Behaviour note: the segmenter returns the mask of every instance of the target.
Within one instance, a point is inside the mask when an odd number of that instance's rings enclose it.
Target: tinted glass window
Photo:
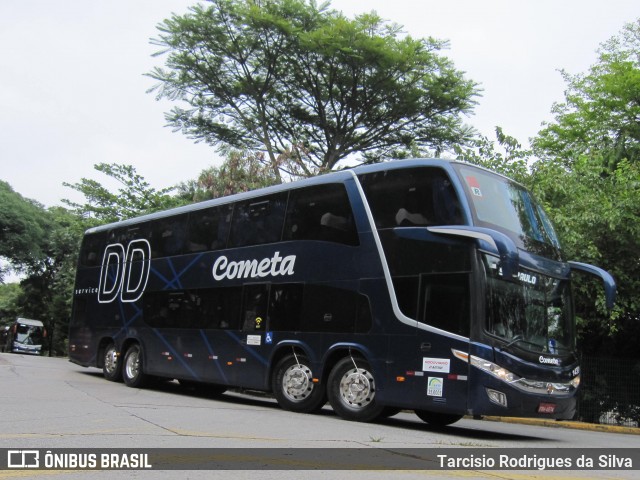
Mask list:
[[[234,210],[229,243],[229,247],[237,247],[277,242],[281,239],[287,200],[287,192],[237,203]]]
[[[309,284],[305,286],[304,301],[301,330],[309,332],[333,332],[340,333],[367,332],[371,326],[371,317],[368,299],[354,291],[327,286]]]
[[[424,275],[422,279],[423,283],[423,315],[421,321],[443,330],[465,336],[469,336],[470,328],[470,313],[469,274],[437,274],[435,275]]]
[[[361,175],[360,179],[373,214],[377,228],[391,228],[401,226],[424,226],[462,224],[462,216],[460,203],[453,187],[447,175],[442,169],[423,167],[419,168],[390,170]]]
[[[95,233],[97,234],[86,235],[83,241],[80,256],[80,264],[83,266],[88,267],[100,265],[102,261],[103,252],[105,245],[105,233]]]
[[[206,289],[175,291],[147,292],[144,296],[144,317],[147,324],[156,328],[234,329],[238,329],[241,287]]]
[[[302,309],[303,289],[302,284],[273,284],[271,288],[269,304],[269,330],[292,331],[296,331],[300,330],[300,321]]]
[[[354,245],[358,245],[358,238],[351,207],[344,184],[327,184],[291,191],[283,240],[314,240],[327,241]]]
[[[152,258],[179,255],[185,252],[187,222],[188,214],[183,214],[175,216],[157,220],[148,224],[148,238],[151,245],[152,254]]]
[[[242,330],[246,332],[261,332],[266,331],[267,326],[268,290],[268,285],[263,284],[257,285],[247,285],[244,289],[242,315],[242,319],[243,323]]]
[[[230,227],[231,221],[232,205],[225,205],[192,212],[189,217],[187,252],[198,252],[225,248]]]

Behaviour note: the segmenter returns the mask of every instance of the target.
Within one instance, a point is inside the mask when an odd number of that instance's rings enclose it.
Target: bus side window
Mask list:
[[[241,319],[243,323],[242,328],[243,332],[262,332],[267,330],[267,320],[268,296],[269,288],[267,284],[255,284],[253,285],[246,285],[244,288]]]
[[[152,258],[178,255],[184,253],[185,248],[186,232],[188,214],[181,215],[157,220],[150,224],[149,238],[152,251]]]
[[[144,296],[144,320],[150,326],[156,328],[223,329],[237,329],[237,322],[240,304],[241,287],[225,287],[204,289],[146,292]]]
[[[356,325],[359,294],[355,291],[323,285],[306,284],[305,289],[305,299],[302,317],[303,323],[301,327],[302,331],[309,332],[353,333]]]
[[[82,266],[89,267],[97,266],[101,264],[105,245],[105,235],[102,231],[101,233],[92,234],[85,237],[83,241],[80,256],[80,262]]]
[[[422,276],[422,294],[423,314],[420,320],[425,323],[450,332],[469,337],[470,330],[469,275],[462,273],[445,273],[443,274],[426,274]]]
[[[348,196],[343,184],[328,184],[304,188],[292,191],[288,208],[283,240],[314,240],[334,242],[350,245],[358,245],[359,241]]]
[[[225,206],[214,207],[193,212],[190,214],[189,218],[186,250],[191,253],[221,249],[225,248],[230,227],[233,205],[223,205]]]
[[[452,185],[447,175],[441,168],[422,168],[391,170],[362,175],[360,178],[377,227],[381,229],[403,227],[462,224],[462,212],[458,198]]]
[[[287,192],[281,193],[237,203],[234,210],[231,227],[231,232],[229,242],[229,248],[278,242],[281,238],[287,201]]]
[[[271,286],[268,315],[269,319],[268,330],[279,331],[300,331],[300,319],[302,310],[303,284],[276,284]]]

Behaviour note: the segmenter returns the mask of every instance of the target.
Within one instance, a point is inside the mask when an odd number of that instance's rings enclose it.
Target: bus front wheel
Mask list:
[[[464,415],[453,414],[437,413],[424,410],[415,410],[416,415],[422,420],[432,426],[437,427],[442,427],[447,426],[456,422],[461,419]]]
[[[143,371],[142,351],[140,346],[137,344],[132,344],[127,350],[124,357],[122,373],[125,384],[130,387],[137,388],[141,388],[147,382],[147,376]]]
[[[312,413],[321,409],[326,401],[326,397],[322,387],[318,384],[314,382],[309,360],[306,356],[300,354],[286,356],[276,365],[272,383],[272,388],[279,405],[285,410],[303,413]]]
[[[333,410],[343,419],[366,422],[373,420],[383,413],[384,407],[376,401],[376,384],[370,366],[363,358],[350,356],[344,358],[337,363],[329,375],[328,384],[328,397]]]
[[[104,352],[103,363],[103,375],[105,379],[116,382],[122,380],[122,371],[121,364],[116,347],[114,343],[110,343],[106,348]]]

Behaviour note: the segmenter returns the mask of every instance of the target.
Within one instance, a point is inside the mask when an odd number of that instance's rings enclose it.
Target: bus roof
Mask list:
[[[43,327],[44,325],[42,321],[30,319],[22,318],[17,318],[15,323],[17,323],[27,325]]]
[[[148,221],[154,220],[235,202],[309,186],[340,182],[353,177],[355,175],[380,171],[427,166],[447,166],[453,163],[467,163],[455,160],[429,158],[431,159],[410,159],[396,160],[368,165],[363,165],[299,180],[217,198],[162,211],[152,213],[90,228],[84,234],[89,234],[111,229],[125,227]]]

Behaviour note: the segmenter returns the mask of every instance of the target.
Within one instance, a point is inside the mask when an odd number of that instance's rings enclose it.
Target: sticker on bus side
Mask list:
[[[261,335],[247,335],[247,339],[246,341],[247,345],[253,345],[257,346],[261,345],[262,338]]]
[[[438,377],[428,377],[427,396],[443,397],[443,387],[444,383],[442,378]]]
[[[429,372],[450,373],[450,359],[428,358],[424,356],[422,371]]]

